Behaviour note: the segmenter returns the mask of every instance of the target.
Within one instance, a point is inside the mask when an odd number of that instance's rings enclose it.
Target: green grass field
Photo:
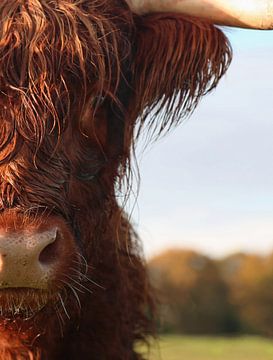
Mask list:
[[[273,360],[273,341],[267,339],[256,337],[238,337],[234,338],[214,337],[195,337],[173,336],[163,336],[158,343],[152,347],[148,357],[149,360]]]

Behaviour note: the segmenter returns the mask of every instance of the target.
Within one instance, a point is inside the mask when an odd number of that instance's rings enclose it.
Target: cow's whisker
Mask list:
[[[83,293],[84,292],[80,290],[74,286],[72,286],[69,282],[62,280],[60,281],[65,284],[65,285],[69,287],[69,288],[73,293],[77,301],[79,308],[80,310],[81,308],[81,304],[80,299],[76,290],[77,290]]]
[[[88,281],[100,288],[104,290],[106,289],[105,287],[99,284],[90,278],[86,275],[82,274],[82,279],[83,277],[84,281]]]
[[[58,293],[58,296],[61,303],[64,311],[68,319],[70,320],[70,317],[65,306],[64,302],[60,293]]]
[[[88,288],[74,278],[68,275],[65,275],[65,277],[66,277],[70,280],[75,283],[79,286],[84,289],[88,292],[92,294],[93,292]]]
[[[79,280],[79,281],[82,280],[88,282],[88,281],[100,288],[104,290],[105,290],[105,287],[99,284],[93,280],[85,274],[81,273],[78,269],[72,268],[69,269],[74,272]],[[74,280],[74,277],[73,278]]]
[[[62,337],[64,336],[63,328],[64,324],[64,319],[63,321],[62,315],[61,315],[59,310],[58,307],[55,307],[55,311],[57,316],[59,326],[61,338]]]

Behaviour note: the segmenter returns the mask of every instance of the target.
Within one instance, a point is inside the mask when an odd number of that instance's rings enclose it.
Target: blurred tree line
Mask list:
[[[255,255],[249,255],[241,253],[230,256],[220,260],[214,260],[193,251],[175,250],[169,250],[150,260],[148,266],[151,282],[156,291],[159,302],[159,318],[158,322],[159,330],[163,332],[168,332],[192,334],[224,334],[249,333],[273,336],[273,254],[266,257]]]

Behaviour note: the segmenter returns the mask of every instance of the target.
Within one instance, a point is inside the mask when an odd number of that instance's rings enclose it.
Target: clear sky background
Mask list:
[[[234,52],[234,59],[228,73],[216,90],[205,98],[192,117],[169,135],[145,151],[140,164],[141,181],[138,201],[133,214],[133,220],[143,241],[146,255],[151,256],[171,247],[192,248],[212,256],[220,256],[239,251],[266,253],[273,251],[273,32],[251,31],[228,29],[227,34],[233,46]]]

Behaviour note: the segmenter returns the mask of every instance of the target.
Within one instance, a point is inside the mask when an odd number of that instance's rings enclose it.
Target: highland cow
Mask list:
[[[130,182],[130,161],[138,135],[144,130],[157,137],[191,113],[203,95],[213,89],[227,69],[231,59],[231,50],[225,35],[212,24],[213,18],[202,19],[195,13],[162,13],[141,15],[136,2],[129,5],[123,0],[1,0],[0,8],[0,202],[0,359],[41,359],[45,360],[70,359],[115,360],[142,359],[135,349],[135,344],[153,333],[154,304],[138,239],[117,200],[117,193],[123,185]]]

